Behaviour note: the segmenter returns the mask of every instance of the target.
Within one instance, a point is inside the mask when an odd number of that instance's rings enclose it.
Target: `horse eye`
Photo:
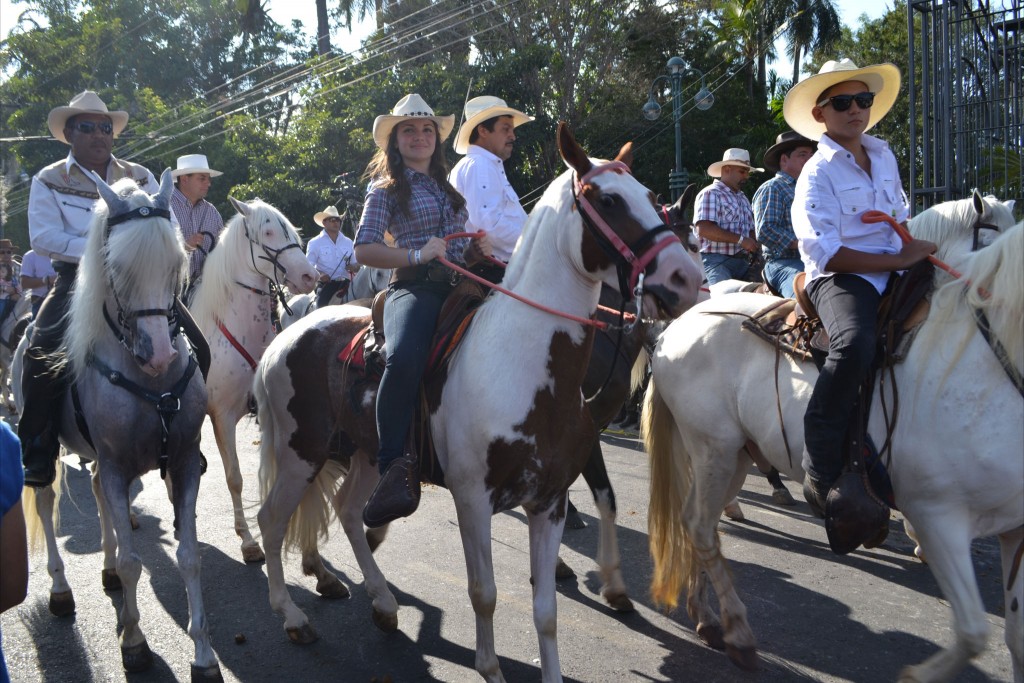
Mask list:
[[[599,199],[602,206],[609,209],[614,208],[618,203],[618,195],[602,194]]]

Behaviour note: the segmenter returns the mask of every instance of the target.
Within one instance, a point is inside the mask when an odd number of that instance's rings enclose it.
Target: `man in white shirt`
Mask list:
[[[308,242],[306,254],[308,262],[319,272],[319,290],[317,296],[316,307],[320,308],[331,304],[334,297],[343,298],[347,293],[351,282],[351,278],[359,269],[359,265],[355,259],[353,241],[341,232],[342,218],[336,206],[332,205],[314,215],[314,222],[324,230]]]
[[[480,96],[470,100],[465,104],[464,121],[455,140],[454,148],[457,153],[465,155],[450,172],[449,181],[466,198],[469,217],[466,224],[466,232],[485,231],[490,237],[494,257],[505,262],[509,260],[527,219],[527,215],[506,176],[503,163],[511,157],[516,139],[515,128],[534,119],[526,114],[510,107],[500,97]],[[472,269],[492,282],[500,282],[504,274],[500,266],[485,263]]]
[[[21,273],[21,284],[23,289],[31,291],[32,307],[32,316],[36,316],[43,300],[56,278],[56,272],[53,268],[51,261],[31,249],[23,255]]]

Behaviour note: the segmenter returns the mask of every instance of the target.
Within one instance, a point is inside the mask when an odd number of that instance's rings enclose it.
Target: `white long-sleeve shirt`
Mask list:
[[[450,173],[449,180],[466,200],[469,216],[465,228],[467,232],[486,231],[490,238],[495,258],[508,261],[517,242],[527,219],[527,215],[505,174],[502,160],[491,152],[477,145],[470,145],[466,156],[457,163]]]
[[[307,248],[307,261],[322,274],[326,274],[332,281],[350,279],[349,267],[357,268],[358,264],[355,258],[352,240],[339,232],[336,242],[332,240],[325,230],[318,235],[308,241]]]

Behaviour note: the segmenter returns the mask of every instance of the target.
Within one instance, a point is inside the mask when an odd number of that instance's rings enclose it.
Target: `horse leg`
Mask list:
[[[381,630],[388,633],[398,630],[398,604],[373,556],[373,551],[377,544],[372,544],[370,535],[374,530],[365,533],[362,518],[362,510],[379,479],[377,468],[370,464],[368,457],[360,450],[351,456],[351,468],[333,499],[335,510],[345,532],[364,578],[364,585],[372,601],[372,618],[375,625]],[[386,530],[387,526],[379,528]]]
[[[44,536],[47,550],[47,569],[52,582],[49,600],[49,611],[56,616],[68,616],[74,613],[76,606],[71,588],[66,579],[65,568],[56,539],[54,523],[54,510],[56,497],[55,486],[59,483],[60,475],[52,486],[34,489],[35,501],[35,510],[40,522]],[[59,460],[57,466],[59,472],[64,466]]]
[[[616,522],[617,509],[614,492],[608,476],[599,439],[595,437],[590,457],[585,465],[582,473],[590,488],[600,516],[597,562],[603,582],[601,595],[614,610],[621,612],[630,612],[635,609],[628,596],[620,567],[620,556],[617,543]]]
[[[1024,683],[1024,565],[1024,557],[1024,526],[999,536],[1001,551],[1004,591],[1005,639],[1010,652],[1013,667],[1015,683]]]
[[[497,596],[494,578],[491,544],[491,518],[492,510],[486,496],[482,491],[472,498],[459,496],[453,491],[453,495],[456,499],[456,509],[467,568],[468,591],[476,618],[476,645],[475,668],[487,683],[504,683],[494,645],[493,618]],[[537,575],[535,579],[534,592],[536,596],[538,581],[550,580],[553,588],[556,547],[553,551],[551,560],[543,576]]]
[[[96,502],[100,522],[101,538],[101,546],[103,553],[103,566],[101,574],[101,579],[104,590],[111,591],[121,590],[122,585],[116,569],[116,559],[117,541],[115,536],[111,514],[107,507],[106,500],[101,487],[99,463],[94,461],[92,468],[91,486]],[[132,529],[138,528],[133,523]]]
[[[929,566],[943,593],[953,609],[955,641],[951,647],[944,649],[918,665],[905,668],[899,678],[901,683],[952,680],[956,674],[964,668],[972,658],[984,650],[989,630],[984,607],[978,588],[970,553],[971,533],[968,521],[964,515],[953,514],[937,505],[904,510],[904,514],[915,519],[914,527],[921,546],[928,555]]]
[[[195,658],[191,664],[192,680],[222,681],[219,666],[210,641],[201,588],[201,560],[198,547],[195,510],[199,486],[199,455],[197,446],[194,452],[195,465],[191,467],[178,467],[166,478],[174,482],[172,489],[177,493],[172,501],[175,512],[178,546],[176,555],[179,570],[185,585],[189,609],[189,623],[188,632],[195,645]]]
[[[557,610],[554,569],[564,524],[564,517],[559,518],[556,506],[543,510],[527,511],[530,545],[530,561],[533,580],[533,616],[539,642],[542,680],[551,683],[562,680],[557,643]]]
[[[241,416],[224,415],[213,412],[211,416],[216,441],[222,457],[226,481],[231,497],[234,516],[235,533],[242,539],[241,548],[243,560],[248,563],[263,562],[265,556],[257,541],[252,536],[246,519],[242,501],[243,482],[236,449],[236,425]]]

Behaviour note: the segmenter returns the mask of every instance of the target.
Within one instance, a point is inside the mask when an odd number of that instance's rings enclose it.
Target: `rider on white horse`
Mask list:
[[[306,253],[308,262],[317,269],[319,276],[319,288],[315,304],[318,309],[330,305],[332,299],[337,295],[344,297],[351,285],[352,278],[360,267],[355,258],[352,240],[341,232],[343,220],[336,206],[330,205],[326,209],[315,214],[314,222],[324,230],[308,242]]]
[[[69,156],[46,167],[34,176],[30,190],[28,213],[31,246],[37,252],[52,259],[57,276],[37,315],[29,349],[25,356],[23,379],[24,407],[18,429],[21,441],[26,485],[37,487],[49,486],[55,478],[55,464],[59,451],[57,416],[66,385],[66,377],[51,375],[49,357],[60,345],[66,324],[66,315],[79,261],[85,248],[87,234],[94,215],[94,203],[100,198],[91,174],[96,173],[110,185],[123,178],[131,178],[148,193],[155,194],[160,188],[152,173],[142,166],[115,158],[111,153],[113,138],[123,130],[128,120],[127,111],[111,111],[95,92],[86,90],[74,97],[68,106],[57,107],[48,114],[48,126],[55,139],[72,146]],[[199,358],[208,367],[209,352],[204,339],[184,307],[179,305],[177,309],[178,318]]]

